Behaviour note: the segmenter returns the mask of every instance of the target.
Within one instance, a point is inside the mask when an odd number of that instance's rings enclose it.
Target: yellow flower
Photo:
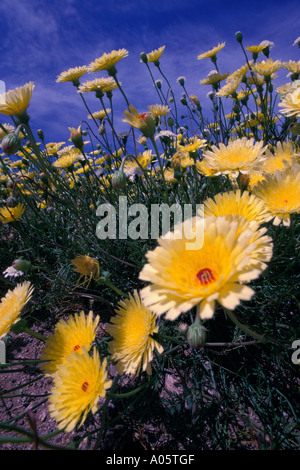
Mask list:
[[[274,225],[278,225],[281,223],[286,226],[290,226],[290,215],[294,213],[300,213],[300,164],[294,164],[293,166],[282,171],[276,171],[274,175],[265,175],[265,179],[253,188],[253,194],[263,200],[274,218],[273,223]]]
[[[165,116],[169,114],[171,110],[169,107],[170,106],[157,104],[155,105],[149,105],[148,108],[150,112],[151,113],[155,116]]]
[[[300,74],[300,61],[296,61],[290,60],[287,62],[283,63],[283,67],[287,69],[290,72],[294,74]]]
[[[258,45],[246,46],[246,51],[247,49],[250,53],[254,54],[258,54],[264,50],[265,49],[265,45],[263,44]]]
[[[200,84],[203,85],[212,85],[224,80],[229,76],[229,72],[228,72],[221,74],[216,70],[212,70],[208,75],[207,78],[200,80]]]
[[[128,177],[132,178],[136,175],[141,176],[144,174],[144,171],[148,166],[150,164],[153,157],[152,154],[152,150],[145,150],[142,155],[140,152],[136,159],[132,157],[127,157],[123,168],[124,172]]]
[[[117,89],[117,84],[113,78],[111,77],[104,77],[100,78],[95,78],[97,79],[87,81],[82,84],[78,87],[78,93],[97,92],[95,93],[100,92],[105,93],[111,91],[113,91],[116,87]]]
[[[164,45],[156,50],[151,51],[151,52],[146,54],[147,58],[147,61],[150,62],[158,63],[158,61],[164,51],[165,47]]]
[[[128,56],[128,50],[124,49],[114,50],[109,53],[105,53],[99,58],[95,59],[95,61],[90,64],[88,68],[89,73],[93,73],[102,70],[107,70],[108,74],[113,76],[117,73],[115,66],[117,62],[124,58]]]
[[[289,117],[291,116],[300,117],[300,86],[298,86],[295,90],[289,93],[287,93],[280,103],[278,105],[281,109],[282,113]]]
[[[80,313],[69,317],[67,321],[62,319],[56,324],[54,332],[46,340],[44,349],[41,356],[41,361],[50,361],[41,364],[41,370],[47,375],[53,375],[57,370],[61,364],[65,364],[68,356],[74,351],[81,355],[84,346],[88,352],[95,338],[97,327],[100,319],[97,315],[93,320],[93,311],[89,312],[88,317],[82,310]]]
[[[20,203],[17,206],[13,207],[1,207],[0,210],[0,221],[4,224],[11,222],[18,221],[22,215],[25,211],[25,207],[24,204]]]
[[[166,319],[174,320],[181,314],[196,306],[201,319],[210,319],[214,315],[216,301],[227,309],[233,310],[243,300],[250,300],[254,293],[245,283],[257,278],[265,266],[263,262],[268,261],[272,255],[271,239],[261,232],[256,236],[248,221],[242,217],[195,217],[176,227],[174,232],[158,239],[159,246],[147,253],[148,263],[142,268],[139,279],[152,283],[141,290],[141,297],[144,304],[158,315],[166,313]],[[204,224],[204,229],[201,237],[200,230]],[[258,259],[261,252],[263,259]]]
[[[29,82],[23,86],[7,92],[1,95],[0,96],[0,113],[10,116],[15,116],[19,118],[19,119],[23,118],[29,105],[33,90],[35,86],[33,82]]]
[[[216,92],[216,96],[221,97],[229,96],[234,94],[241,83],[242,80],[240,79],[233,79],[227,83]]]
[[[85,65],[79,67],[71,68],[66,71],[62,72],[57,78],[56,82],[71,82],[76,86],[80,85],[79,84],[79,78],[89,71]]]
[[[64,144],[66,142],[62,142],[54,143],[56,142],[51,142],[46,144],[47,153],[50,155],[55,155],[61,148]]]
[[[13,131],[15,129],[14,126],[11,125],[3,122],[2,127],[0,127],[0,142],[2,138]],[[6,131],[6,133],[2,128],[3,126]],[[0,102],[1,103],[1,100]],[[1,107],[1,104],[0,105]]]
[[[236,191],[231,191],[227,193],[218,193],[212,198],[206,199],[204,202],[205,209],[204,207],[205,216],[215,215],[216,216],[225,216],[229,215],[233,216],[238,215],[246,218],[250,222],[254,221],[260,224],[264,223],[273,218],[263,201],[247,191],[241,192],[241,190]]]
[[[186,167],[194,165],[195,163],[194,158],[190,157],[189,152],[185,152],[179,151],[172,156],[171,160],[171,164],[172,168],[179,170]]]
[[[254,64],[252,64],[252,70],[257,73],[265,77],[270,76],[277,71],[282,67],[282,63],[278,60],[274,61],[272,59],[268,59],[265,61],[257,62]]]
[[[239,172],[243,173],[247,172],[256,164],[264,159],[263,153],[267,148],[267,146],[263,147],[263,142],[255,142],[254,138],[248,139],[245,137],[231,141],[226,146],[222,143],[219,144],[219,148],[215,146],[212,147],[212,151],[206,151],[204,154],[204,160],[206,165],[216,170],[215,175],[224,174],[229,174],[234,177],[237,177]]]
[[[58,429],[67,432],[71,432],[76,426],[80,427],[84,422],[90,410],[93,414],[97,411],[99,397],[105,398],[106,390],[111,387],[111,381],[107,379],[107,360],[105,359],[100,363],[99,353],[94,346],[93,353],[91,357],[84,347],[80,355],[74,352],[67,358],[66,364],[62,364],[58,369],[54,377],[54,385],[50,392],[49,401],[49,409],[50,415],[57,423]]]
[[[0,339],[6,335],[12,326],[14,324],[19,321],[20,317],[20,313],[30,299],[34,288],[28,281],[21,284],[17,284],[17,285],[13,290],[9,290],[6,294],[1,300],[0,305]]]
[[[138,129],[142,132],[145,137],[153,137],[155,130],[155,124],[154,117],[151,112],[147,113],[139,114],[135,107],[133,105],[129,105],[129,111],[127,110],[124,111],[123,121]]]
[[[134,291],[134,295],[129,295],[129,298],[119,302],[118,307],[116,311],[117,315],[111,319],[112,323],[108,325],[107,332],[111,335],[113,339],[109,344],[109,351],[111,354],[112,361],[116,362],[116,368],[120,374],[138,375],[141,369],[151,375],[151,362],[153,358],[153,354],[155,347],[160,354],[164,350],[159,343],[153,339],[153,334],[158,332],[158,326],[156,326],[156,315],[154,314],[142,304],[138,291]]]
[[[218,52],[225,46],[225,42],[221,43],[219,43],[218,46],[217,46],[210,50],[206,52],[199,55],[198,56],[197,58],[200,60],[206,58],[211,58],[215,57]]]
[[[262,172],[273,175],[277,170],[284,170],[284,169],[292,166],[296,161],[299,154],[296,153],[293,147],[293,143],[290,141],[286,142],[278,142],[275,147],[273,154],[269,149],[266,153],[266,159],[258,167]]]
[[[84,158],[81,154],[79,149],[74,148],[68,153],[63,153],[53,164],[54,167],[59,168],[67,168],[71,166],[76,162],[79,160],[84,160]]]
[[[80,273],[80,276],[77,283],[77,286],[87,284],[86,287],[87,289],[92,279],[99,280],[100,272],[100,268],[98,260],[97,260],[86,255],[79,255],[71,261],[71,264],[74,265],[74,271]],[[83,277],[84,279],[82,284],[78,284]]]
[[[104,110],[97,111],[88,116],[88,119],[99,119],[101,122],[107,115],[107,114],[111,113],[111,109],[109,108],[107,108]]]
[[[174,175],[174,169],[172,168],[166,168],[164,171],[164,178],[166,182],[173,183],[177,181],[177,180]],[[159,175],[160,177],[160,174]]]
[[[190,152],[192,153],[204,147],[207,141],[204,139],[200,139],[199,137],[195,136],[189,139],[189,141],[185,142],[184,141],[184,145],[178,144],[177,149],[181,152]]]
[[[206,176],[211,177],[216,175],[214,174],[218,171],[215,169],[208,167],[205,160],[200,161],[202,162],[197,161],[195,165],[198,172],[203,175]]]

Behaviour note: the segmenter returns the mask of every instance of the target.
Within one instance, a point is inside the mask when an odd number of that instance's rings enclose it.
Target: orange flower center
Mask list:
[[[214,281],[215,279],[214,275],[211,269],[209,268],[204,268],[200,270],[199,270],[197,274],[196,273],[197,278],[200,282],[202,285],[206,285]]]
[[[139,115],[138,118],[139,120],[143,120],[142,119],[144,120],[146,117],[148,113],[143,113]]]
[[[82,385],[82,389],[85,393],[86,392],[89,386],[88,382],[84,382]]]
[[[80,345],[75,345],[74,347],[74,351],[78,351],[80,349]]]

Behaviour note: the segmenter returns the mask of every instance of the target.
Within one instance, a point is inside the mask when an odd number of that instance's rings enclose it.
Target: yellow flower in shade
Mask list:
[[[164,171],[164,177],[165,181],[169,183],[173,183],[177,181],[177,180],[174,175],[174,169],[172,168],[166,168]],[[159,172],[159,177],[161,176]]]
[[[10,125],[11,124],[4,123],[0,129],[0,142],[2,138],[13,131],[15,129],[14,126]],[[2,128],[2,127],[5,129],[4,131]],[[1,107],[1,103],[0,105]],[[6,133],[5,131],[6,129]]]
[[[210,50],[206,52],[199,55],[198,55],[197,59],[199,60],[207,58],[214,58],[219,51],[225,46],[225,42],[221,43],[219,43],[218,46],[217,46]]]
[[[158,239],[159,246],[146,254],[148,262],[143,268],[138,277],[142,280],[152,283],[141,290],[141,297],[144,304],[158,315],[166,313],[166,319],[175,320],[181,313],[186,312],[196,306],[201,319],[213,318],[216,301],[226,309],[233,310],[243,300],[250,300],[255,292],[245,283],[257,278],[260,274],[266,261],[270,259],[272,255],[271,239],[261,232],[256,237],[254,227],[243,217],[195,217],[176,227],[174,232]],[[203,234],[198,233],[203,226]],[[263,259],[258,259],[261,252]]]
[[[153,137],[156,129],[155,124],[154,116],[150,113],[144,113],[140,114],[133,105],[129,105],[129,111],[127,110],[124,111],[123,121],[138,129],[142,132],[145,137]]]
[[[195,164],[194,158],[190,157],[189,152],[185,152],[179,151],[174,154],[171,159],[171,166],[176,170],[181,170],[182,168],[186,168]]]
[[[5,206],[0,208],[0,221],[4,224],[16,221],[18,221],[21,217],[25,211],[25,207],[24,204],[20,203],[17,206],[13,207],[9,207]]]
[[[277,170],[281,170],[280,171],[292,166],[296,161],[299,156],[299,153],[296,153],[293,147],[293,143],[290,141],[286,142],[278,142],[274,148],[274,154],[269,149],[266,153],[266,159],[257,167],[264,173],[271,174],[273,175]]]
[[[279,61],[278,60],[274,61],[271,59],[267,59],[267,60],[259,62],[254,63],[251,67],[253,71],[265,77],[270,76],[281,68],[283,64]]]
[[[265,158],[264,153],[268,146],[263,147],[263,142],[255,142],[254,138],[248,139],[244,136],[243,138],[230,141],[227,146],[220,142],[219,147],[213,146],[211,151],[206,151],[204,154],[205,163],[210,167],[216,170],[215,175],[224,174],[229,174],[234,177],[237,177],[239,172],[244,173],[248,172],[252,168],[254,164],[257,164]]]
[[[46,375],[53,375],[57,370],[61,364],[65,364],[68,357],[73,351],[81,355],[84,346],[88,352],[95,338],[98,325],[100,319],[97,315],[93,320],[93,313],[91,310],[87,316],[82,310],[80,313],[69,317],[66,322],[63,318],[56,324],[54,332],[47,339],[41,357],[41,361],[48,361],[41,364],[41,368]]]
[[[113,91],[116,87],[117,89],[117,84],[113,78],[111,77],[104,77],[100,78],[95,78],[97,79],[87,81],[81,84],[78,88],[78,92],[80,93],[95,92],[99,92],[106,93],[110,91]]]
[[[109,108],[107,108],[104,110],[97,111],[88,116],[88,119],[99,119],[101,121],[109,114],[111,113],[111,109]]]
[[[100,268],[98,260],[95,259],[86,255],[79,255],[70,262],[74,267],[74,271],[80,274],[79,280],[78,278],[77,286],[84,285],[86,284],[87,289],[92,279],[99,280],[100,272]],[[83,277],[84,279],[82,284],[78,284]]]
[[[170,106],[157,104],[155,105],[149,105],[148,108],[150,112],[151,113],[155,116],[162,117],[160,116],[165,116],[169,114],[170,114],[171,110],[169,107]]]
[[[243,80],[243,79],[246,75],[249,69],[249,65],[250,65],[254,62],[250,60],[249,64],[245,64],[235,71],[228,76],[226,80],[227,83],[232,81],[239,80]]]
[[[295,90],[291,92],[286,94],[282,100],[278,105],[281,109],[281,113],[285,114],[287,117],[294,116],[298,118],[299,116],[300,118],[300,86],[298,86]]]
[[[88,70],[91,74],[92,73],[102,70],[107,70],[108,74],[113,76],[117,73],[115,66],[120,60],[128,56],[128,50],[124,49],[114,50],[109,53],[105,53],[89,65]]]
[[[206,144],[207,141],[204,139],[200,139],[200,138],[196,136],[191,138],[188,141],[184,142],[184,145],[178,144],[177,149],[181,152],[191,152],[191,153],[195,152],[199,149],[203,148]]]
[[[30,299],[34,288],[29,282],[25,282],[21,284],[18,284],[13,290],[9,290],[6,294],[1,300],[0,305],[0,339],[6,335],[9,331],[12,326],[19,321],[21,312],[22,310]]]
[[[214,198],[209,198],[204,201],[204,208],[205,216],[215,215],[216,216],[225,216],[229,215],[233,216],[238,215],[246,218],[250,222],[254,221],[260,224],[264,223],[273,218],[263,201],[247,191],[241,192],[241,190],[236,191],[231,191],[227,193],[219,193],[214,196]]]
[[[220,97],[224,97],[233,95],[234,94],[241,83],[242,79],[238,78],[240,79],[234,79],[228,82],[216,92],[216,96]]]
[[[129,295],[129,299],[121,300],[116,311],[117,315],[111,319],[112,323],[108,325],[107,331],[113,338],[109,345],[109,351],[111,354],[112,361],[116,362],[116,367],[119,374],[138,375],[141,369],[151,375],[151,362],[153,358],[154,349],[157,349],[158,353],[162,353],[163,349],[161,345],[153,339],[152,335],[158,332],[158,327],[156,323],[157,316],[144,306],[137,291],[134,291],[134,295]]]
[[[88,68],[84,65],[79,67],[71,68],[66,71],[62,72],[57,78],[56,82],[71,82],[76,86],[80,85],[79,84],[79,78],[81,78],[84,74],[88,72]]]
[[[141,176],[143,175],[145,170],[149,165],[150,164],[153,157],[152,154],[152,150],[147,150],[143,152],[143,154],[139,153],[139,155],[135,158],[128,156],[125,161],[123,169],[125,174],[130,178],[134,178],[135,175]]]
[[[202,175],[210,177],[213,177],[217,171],[217,170],[212,168],[208,166],[207,165],[205,160],[201,160],[203,161],[197,161],[195,165],[195,166],[198,172]]]
[[[246,50],[251,53],[257,55],[265,49],[265,45],[263,44],[258,44],[260,45],[245,46]]]
[[[58,429],[67,432],[71,432],[76,426],[80,427],[84,422],[89,412],[93,414],[97,411],[99,399],[106,397],[106,390],[111,387],[111,381],[107,379],[107,362],[106,357],[101,364],[98,352],[94,346],[92,357],[84,347],[81,355],[74,352],[67,358],[66,364],[62,364],[58,369],[54,377],[54,385],[50,392],[49,401],[49,411],[50,415],[57,423]]]
[[[33,90],[35,86],[33,82],[28,82],[24,86],[13,89],[15,90],[10,90],[0,96],[0,113],[10,116],[15,116],[20,119],[26,115],[26,111],[29,105]]]
[[[65,143],[66,142],[62,142],[54,143],[56,142],[51,142],[46,144],[47,153],[50,155],[55,155],[61,148]]]
[[[264,201],[270,212],[274,218],[273,223],[274,225],[278,225],[281,223],[286,226],[290,226],[290,215],[294,213],[300,213],[300,164],[295,164],[290,168],[280,171],[276,171],[274,175],[265,175],[265,179],[253,188],[253,194]]]
[[[165,46],[163,46],[146,54],[147,58],[147,61],[150,62],[158,63],[159,60],[161,56],[165,49]]]

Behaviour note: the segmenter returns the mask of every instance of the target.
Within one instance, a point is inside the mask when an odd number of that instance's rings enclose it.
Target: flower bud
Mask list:
[[[4,136],[1,142],[1,146],[4,153],[8,155],[12,155],[16,153],[19,149],[21,145],[21,139],[16,132],[12,132]]]
[[[73,128],[69,128],[71,135],[70,139],[76,148],[80,149],[80,150],[82,149],[84,145],[82,136],[81,127],[80,125],[78,128],[78,129]]]
[[[27,273],[30,270],[32,266],[30,261],[25,260],[24,258],[20,257],[12,263],[12,266],[16,269],[14,270],[25,272],[23,273]]]
[[[116,189],[122,189],[126,184],[127,179],[125,173],[123,172],[124,171],[118,170],[113,174],[112,178],[111,183],[112,181],[112,186]]]
[[[201,323],[197,322],[194,322],[189,328],[187,334],[187,340],[189,344],[192,348],[200,348],[205,345],[206,339],[206,330]]]
[[[42,129],[38,129],[37,132],[38,137],[42,140],[44,140],[44,134]]]
[[[144,52],[143,51],[140,55],[141,61],[146,64],[148,61],[147,54]]]
[[[138,120],[139,118],[139,128],[145,137],[153,137],[156,131],[155,122],[154,116],[150,113],[144,113],[139,115]]]
[[[236,40],[240,43],[242,43],[243,39],[243,35],[242,35],[241,31],[237,31],[235,34],[235,36]]]

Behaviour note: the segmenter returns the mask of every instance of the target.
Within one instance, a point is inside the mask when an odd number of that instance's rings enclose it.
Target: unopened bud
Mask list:
[[[189,344],[192,348],[200,348],[205,345],[206,339],[206,330],[201,323],[197,322],[196,322],[190,326],[187,333],[187,340]]]
[[[21,145],[21,139],[16,132],[12,132],[4,136],[1,142],[1,146],[4,153],[8,155],[12,155],[16,153],[19,149]]]
[[[38,129],[37,132],[38,137],[42,140],[44,140],[44,134],[42,129]]]
[[[82,149],[84,145],[82,136],[81,127],[80,125],[77,130],[73,128],[69,128],[71,135],[70,139],[76,148],[80,149],[80,150]]]
[[[148,61],[147,54],[144,52],[143,51],[140,55],[141,61],[146,64]]]
[[[127,179],[125,173],[123,172],[124,171],[118,170],[113,174],[112,178],[111,183],[112,181],[112,186],[116,189],[122,189],[126,184]]]
[[[237,31],[235,34],[235,36],[236,40],[240,43],[242,43],[243,39],[243,35],[242,35],[241,31]]]
[[[25,272],[23,273],[27,273],[30,270],[32,266],[30,261],[25,260],[24,258],[20,257],[12,263],[12,266],[16,269],[14,270]]]

